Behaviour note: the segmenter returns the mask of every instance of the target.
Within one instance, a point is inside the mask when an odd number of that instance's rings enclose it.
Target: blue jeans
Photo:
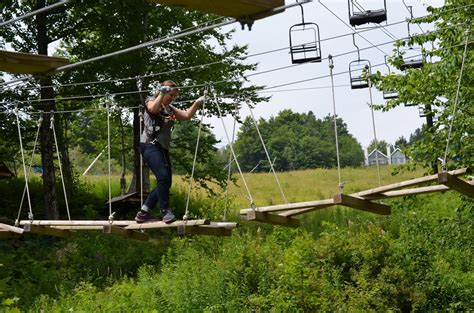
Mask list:
[[[172,170],[169,151],[163,148],[158,144],[155,145],[151,144],[146,144],[140,143],[140,148],[144,161],[156,177],[157,183],[155,187],[148,196],[144,204],[148,209],[153,210],[159,200],[160,204],[160,210],[165,210],[169,209],[169,192],[172,182]]]

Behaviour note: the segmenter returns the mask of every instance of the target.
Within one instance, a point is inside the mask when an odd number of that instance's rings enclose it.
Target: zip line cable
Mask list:
[[[49,11],[56,8],[64,5],[70,2],[70,0],[65,0],[42,8],[23,15],[4,22],[0,22],[0,27],[3,27],[26,18],[37,15],[41,13]]]
[[[102,98],[108,94],[97,94],[99,95],[78,96],[74,96],[57,99],[45,99],[29,100],[30,103],[35,102],[35,103],[48,101],[75,100],[85,99],[89,98],[93,99]],[[311,78],[281,84],[263,88],[256,92],[268,92],[268,90],[291,85],[331,77],[328,75],[324,75]],[[127,95],[141,93],[138,91],[129,91],[127,92],[122,92],[114,93],[114,95]],[[462,44],[455,45],[448,47],[436,49],[431,51],[432,52],[447,50],[451,48],[464,45],[464,43]],[[200,84],[198,85],[183,87],[184,88],[191,88],[202,87],[207,84]],[[333,56],[333,58],[344,55],[357,52],[358,51],[352,51]],[[350,72],[349,70],[341,72],[335,73],[334,76],[339,75],[346,74]],[[210,82],[217,85],[228,81],[224,80],[220,80],[222,81]],[[386,63],[381,63],[371,66],[373,67],[386,66]],[[183,101],[174,102],[177,104],[186,103],[193,100],[187,100]],[[271,70],[274,71],[287,68],[288,67],[284,67]],[[238,95],[242,93],[239,92],[226,96]],[[151,92],[155,90],[153,90],[140,91],[143,92]],[[8,104],[10,103],[4,102],[0,102],[0,104]],[[421,56],[424,54],[419,54],[412,57]],[[263,74],[269,72],[267,71],[263,72],[258,73]],[[469,41],[468,44],[472,43],[474,41]],[[368,46],[367,49],[371,49]],[[252,76],[256,76],[253,73]]]

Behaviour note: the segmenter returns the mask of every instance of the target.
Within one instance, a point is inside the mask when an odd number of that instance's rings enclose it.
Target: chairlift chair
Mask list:
[[[368,88],[369,84],[367,80],[363,78],[363,75],[364,71],[368,71],[370,74],[371,63],[367,60],[359,60],[361,59],[350,62],[349,67],[350,81],[351,85],[351,89],[359,89]]]
[[[398,92],[396,91],[391,90],[387,91],[383,91],[383,98],[386,100],[395,99],[399,97]],[[392,73],[391,72],[390,66],[388,64],[387,60],[387,56],[386,54],[384,58],[385,64],[388,70],[388,74]]]
[[[418,69],[424,66],[424,61],[422,47],[418,49],[412,47],[409,47],[411,48],[405,50],[405,57],[404,55],[403,57],[403,61],[400,67],[400,70],[404,70],[412,68],[413,69]],[[408,21],[407,25],[408,37],[411,38],[410,21]],[[411,6],[408,6],[410,14],[410,18],[413,19],[413,15],[412,8]],[[416,51],[419,50],[420,54]],[[408,52],[410,54],[406,55]]]
[[[349,72],[351,87],[351,89],[361,89],[369,87],[368,81],[363,77],[364,71],[367,71],[370,76],[371,70],[371,65],[369,60],[360,59],[360,51],[359,47],[355,44],[355,35],[353,32],[353,43],[357,50],[358,55],[358,59],[349,63]]]
[[[303,8],[300,4],[301,10],[302,22],[292,26],[289,31],[290,53],[291,54],[292,64],[297,64],[311,62],[321,62],[321,48],[319,26],[314,23],[306,23],[304,19],[304,13]]]
[[[354,27],[359,26],[364,24],[373,23],[379,24],[387,20],[387,11],[386,0],[383,1],[383,8],[375,10],[366,10],[359,4],[357,0],[348,0],[349,18],[350,24]]]

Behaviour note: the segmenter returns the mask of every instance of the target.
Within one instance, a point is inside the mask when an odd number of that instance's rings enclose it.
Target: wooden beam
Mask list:
[[[371,196],[375,194],[383,193],[389,191],[400,189],[411,186],[418,185],[423,183],[434,182],[438,180],[438,175],[437,174],[405,181],[376,188],[367,190],[352,194],[351,196],[364,198],[368,196]],[[448,173],[454,176],[458,176],[470,173],[470,169],[464,168],[465,169],[459,169]]]
[[[40,226],[32,224],[25,224],[23,230],[24,228],[24,232],[29,232],[42,235],[52,236],[66,238],[72,239],[75,235],[75,233],[69,230],[65,230],[54,228],[53,228],[46,226]]]
[[[181,225],[177,227],[177,231],[178,235],[198,235],[221,236],[231,236],[232,232],[232,228],[218,227],[212,227],[211,225],[195,226],[191,226]]]
[[[111,234],[120,236],[132,239],[143,241],[148,241],[150,236],[149,234],[126,229],[112,225],[106,225],[108,226],[103,226],[103,232],[107,234]]]
[[[270,213],[255,211],[249,211],[251,212],[247,212],[246,219],[250,221],[258,221],[266,223],[284,226],[291,227],[299,227],[301,222],[297,219],[293,218]]]
[[[155,222],[142,223],[140,224],[136,223],[136,222],[125,227],[125,229],[150,229],[171,228],[175,228],[181,225],[191,226],[210,225],[210,221],[203,219],[201,220],[176,221],[168,224],[161,221]]]
[[[462,180],[446,172],[443,172],[438,174],[438,182],[452,189],[469,197],[474,198],[474,185],[472,185],[472,184]]]
[[[234,228],[238,227],[238,223],[236,222],[211,222],[207,227],[217,227],[230,228]],[[204,227],[203,225],[202,227]]]
[[[301,209],[292,210],[283,212],[278,214],[278,215],[287,217],[291,217],[306,213],[313,211],[318,210],[336,205],[333,203],[331,204],[325,205],[321,205],[316,207]],[[330,200],[334,201],[333,199]]]
[[[304,202],[293,203],[263,207],[259,207],[255,209],[256,211],[269,213],[270,212],[274,212],[292,210],[296,209],[313,208],[324,207],[334,204],[333,199],[323,199],[325,200],[320,200]],[[250,208],[240,210],[240,214],[244,215],[250,212],[255,210],[251,208]]]
[[[0,230],[6,231],[18,234],[23,234],[24,230],[21,228],[16,227],[6,224],[0,223]]]
[[[23,220],[25,221],[20,221],[20,225],[31,224],[41,226],[105,226],[111,223],[107,220],[75,220],[71,221],[67,220],[35,220],[31,222],[27,220]],[[126,221],[122,220],[117,220],[112,223],[115,226],[127,226],[131,224],[136,224],[136,222],[131,220]]]
[[[1,71],[19,74],[29,74],[42,73],[46,72],[51,71],[59,67],[70,63],[68,60],[64,58],[53,57],[42,55],[33,54],[0,50],[0,71]]]
[[[334,203],[357,209],[383,215],[391,215],[391,208],[388,206],[352,196],[340,193],[334,196]]]
[[[5,230],[0,229],[0,239],[4,239],[19,238],[21,235],[17,233],[13,232],[12,232]]]

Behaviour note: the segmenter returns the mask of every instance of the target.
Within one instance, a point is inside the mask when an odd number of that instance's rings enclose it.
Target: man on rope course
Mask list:
[[[144,124],[144,128],[140,138],[140,150],[144,161],[155,175],[157,181],[157,185],[148,196],[134,220],[138,223],[150,222],[160,220],[152,216],[151,212],[159,201],[160,207],[160,211],[163,216],[163,222],[168,223],[174,222],[176,219],[172,211],[169,206],[169,192],[172,182],[172,166],[169,151],[172,130],[176,120],[183,121],[191,119],[204,101],[204,97],[197,98],[188,109],[184,110],[179,109],[172,105],[178,94],[178,87],[176,83],[170,80],[167,80],[162,83],[153,97],[148,97],[145,101]]]

